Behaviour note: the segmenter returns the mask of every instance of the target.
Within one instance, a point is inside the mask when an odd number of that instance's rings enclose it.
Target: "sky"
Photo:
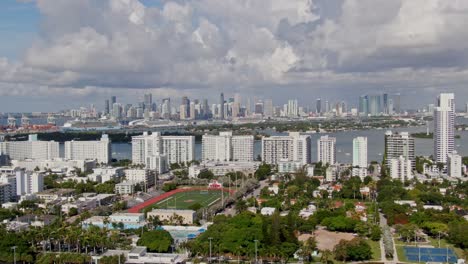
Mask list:
[[[53,111],[94,104],[101,109],[105,99],[115,94],[124,104],[141,101],[144,93],[151,92],[154,98],[181,97],[216,99],[221,91],[229,97],[238,92],[245,98],[272,98],[275,104],[283,104],[288,98],[297,99],[301,105],[313,105],[317,97],[328,101],[343,100],[356,105],[360,94],[401,93],[403,106],[413,108],[434,102],[438,92],[455,92],[459,107],[468,99],[468,0],[206,0],[0,0],[0,112]]]

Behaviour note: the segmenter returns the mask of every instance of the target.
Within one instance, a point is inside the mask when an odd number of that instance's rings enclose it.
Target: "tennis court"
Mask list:
[[[165,209],[189,209],[193,205],[198,203],[203,207],[208,207],[218,201],[222,200],[222,194],[220,190],[198,190],[196,191],[191,191],[179,193],[176,193],[165,199],[151,206],[152,208]],[[225,193],[224,199],[228,197],[228,193]]]
[[[408,261],[415,262],[428,262],[457,263],[457,257],[453,250],[449,248],[436,248],[414,247],[404,247],[404,251]]]

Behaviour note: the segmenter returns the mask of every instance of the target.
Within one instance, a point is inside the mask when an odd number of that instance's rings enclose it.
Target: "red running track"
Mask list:
[[[129,213],[138,213],[144,209],[145,208],[156,203],[166,199],[175,194],[185,192],[195,191],[214,190],[222,190],[225,192],[229,192],[234,195],[235,191],[236,190],[230,190],[225,188],[221,189],[203,188],[179,188],[181,189],[176,189],[158,196],[150,199],[133,207],[129,209],[128,210]]]

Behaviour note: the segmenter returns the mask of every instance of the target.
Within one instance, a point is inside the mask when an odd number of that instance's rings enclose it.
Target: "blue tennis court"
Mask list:
[[[457,257],[452,249],[442,248],[435,248],[413,247],[404,247],[405,254],[408,260],[412,262],[446,262],[453,263],[457,263]]]

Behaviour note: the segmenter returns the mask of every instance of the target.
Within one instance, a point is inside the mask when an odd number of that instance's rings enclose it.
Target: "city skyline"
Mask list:
[[[108,0],[98,3],[94,1],[77,2],[68,0],[58,5],[52,0],[30,1],[5,0],[0,3],[1,38],[10,40],[0,43],[0,112],[56,111],[91,103],[96,105],[112,95],[117,95],[125,104],[151,91],[156,99],[184,95],[191,97],[205,97],[211,101],[216,100],[219,94],[239,93],[253,97],[271,94],[271,99],[278,102],[291,96],[299,98],[299,105],[309,102],[312,107],[317,98],[328,98],[332,101],[363,94],[402,93],[402,107],[419,107],[441,92],[454,92],[461,98],[468,98],[468,91],[465,87],[467,67],[466,61],[467,53],[457,36],[466,35],[466,27],[448,27],[455,23],[464,24],[463,16],[467,9],[454,3],[434,0],[434,6],[412,1],[398,1],[383,4],[362,2],[317,0],[286,3],[279,1],[254,1],[249,4],[233,0],[226,4],[233,13],[227,13],[213,1],[137,1]],[[428,10],[417,16],[412,16],[422,5]],[[369,9],[386,16],[371,16]],[[449,10],[457,10],[457,17]],[[373,23],[359,23],[359,19]],[[118,49],[125,43],[127,49]],[[357,32],[367,32],[365,37]],[[257,44],[265,49],[256,49]],[[360,11],[358,16],[351,15]]]

